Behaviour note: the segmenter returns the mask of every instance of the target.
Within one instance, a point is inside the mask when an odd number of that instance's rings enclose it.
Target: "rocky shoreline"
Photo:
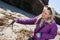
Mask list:
[[[15,22],[14,24],[10,25],[8,24],[11,24],[14,19],[19,18],[29,18],[24,15],[16,12],[12,12],[11,10],[5,10],[4,8],[0,8],[0,40],[26,40],[32,35],[36,25],[27,25],[19,24]],[[55,40],[59,40],[60,35],[57,39],[53,39]],[[16,8],[16,10],[17,10],[17,9]]]

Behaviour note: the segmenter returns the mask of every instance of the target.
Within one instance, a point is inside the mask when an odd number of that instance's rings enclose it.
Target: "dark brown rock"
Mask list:
[[[55,20],[58,25],[60,25],[60,17],[55,16]]]
[[[39,0],[2,0],[4,1],[11,4],[16,6],[26,11],[31,13],[32,14],[37,15],[41,13],[43,9],[43,6]],[[48,1],[50,0],[40,0],[46,5],[48,5]]]

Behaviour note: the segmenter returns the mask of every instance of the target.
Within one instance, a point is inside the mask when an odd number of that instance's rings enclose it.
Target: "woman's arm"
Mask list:
[[[37,18],[36,16],[35,18],[23,19],[17,19],[16,21],[17,23],[26,24],[34,24],[36,22]]]

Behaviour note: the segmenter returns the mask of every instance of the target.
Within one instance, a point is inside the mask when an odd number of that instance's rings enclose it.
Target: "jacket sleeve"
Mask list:
[[[35,18],[23,19],[17,19],[16,22],[22,24],[34,24],[36,22],[37,18],[36,16]]]
[[[42,33],[42,38],[49,39],[54,39],[57,34],[57,26],[58,25],[55,24],[51,25],[52,28],[49,34],[46,33]]]

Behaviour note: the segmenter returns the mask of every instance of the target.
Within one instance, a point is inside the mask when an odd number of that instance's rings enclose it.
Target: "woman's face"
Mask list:
[[[50,13],[50,9],[49,11],[45,6],[42,12],[42,17],[43,19],[47,19],[51,17]]]

